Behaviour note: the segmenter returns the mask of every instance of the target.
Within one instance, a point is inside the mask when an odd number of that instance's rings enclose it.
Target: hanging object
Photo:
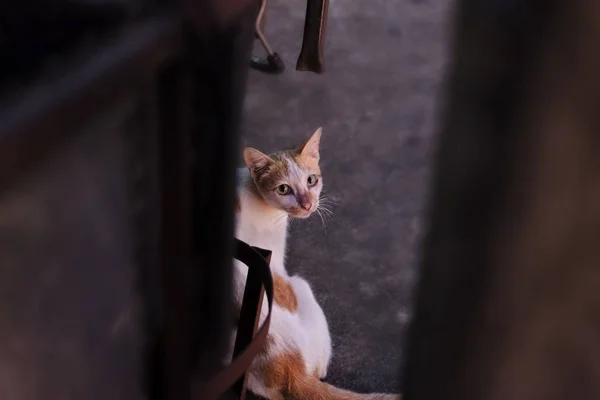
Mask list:
[[[320,74],[324,73],[324,43],[329,0],[307,0],[307,4],[302,45],[300,54],[297,61],[296,70],[301,71],[308,71]],[[285,69],[285,64],[277,52],[275,52],[266,39],[264,32],[264,21],[268,0],[262,0],[260,9],[255,24],[255,34],[267,54],[266,59],[261,57],[253,56],[250,62],[251,67],[262,72],[270,74],[281,74]]]

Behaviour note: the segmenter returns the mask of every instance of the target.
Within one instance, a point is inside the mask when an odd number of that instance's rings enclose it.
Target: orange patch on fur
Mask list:
[[[299,154],[294,157],[294,159],[298,165],[302,168],[315,174],[320,175],[321,173],[319,166],[319,160],[311,156]]]
[[[288,169],[287,165],[285,161],[281,156],[281,154],[273,154],[269,157],[273,160],[269,165],[262,170],[257,172],[255,182],[259,186],[264,190],[273,190],[276,183],[288,176]]]
[[[320,381],[317,376],[307,374],[304,360],[300,352],[291,350],[275,357],[267,361],[257,368],[256,372],[260,377],[264,384],[269,390],[273,399],[283,399],[289,397],[298,400],[399,400],[402,398],[398,395],[384,394],[360,394],[335,387],[327,383]]]
[[[274,295],[273,301],[280,307],[286,309],[291,312],[296,312],[297,308],[297,299],[292,287],[291,287],[290,283],[281,276],[279,274],[273,273]]]
[[[289,388],[293,383],[294,379],[305,375],[305,364],[300,352],[289,352],[287,353],[283,353],[261,367],[259,373],[264,381],[265,386],[269,388],[284,389],[289,390]]]

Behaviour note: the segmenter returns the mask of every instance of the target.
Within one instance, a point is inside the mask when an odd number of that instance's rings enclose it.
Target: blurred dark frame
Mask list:
[[[62,331],[61,336],[75,338],[74,347],[86,342],[105,351],[82,347],[74,357],[59,349],[42,364],[23,367],[6,358],[2,367],[20,372],[8,387],[7,376],[0,376],[0,392],[24,399],[39,398],[41,390],[45,399],[108,398],[190,399],[191,379],[207,380],[219,367],[231,321],[230,295],[235,169],[242,107],[258,2],[249,0],[179,2],[77,1],[56,0],[51,2],[24,1],[0,7],[0,106],[0,214],[11,197],[43,172],[77,142],[74,138],[89,136],[83,128],[97,123],[111,109],[123,114],[117,146],[102,153],[102,149],[86,149],[94,155],[74,168],[104,168],[92,163],[119,153],[123,145],[125,154],[117,160],[128,180],[125,208],[115,214],[128,215],[127,229],[132,247],[110,256],[126,265],[133,256],[135,285],[123,292],[113,290],[124,285],[120,271],[96,271],[84,264],[62,263],[57,273],[68,277],[85,273],[85,283],[70,278],[55,282],[49,290],[41,286],[45,267],[57,263],[41,249],[38,260],[29,263],[21,252],[12,260],[9,247],[0,247],[0,279],[8,285],[22,285],[15,294],[0,293],[4,301],[0,309],[1,338],[7,345],[4,355],[26,352],[14,342],[32,349],[57,345],[50,332]],[[127,332],[116,339],[86,335],[86,325],[111,331],[117,328],[101,325],[114,305],[122,309],[115,324],[128,325]],[[28,298],[41,290],[49,291],[56,318],[42,323],[41,309],[31,309]],[[13,323],[12,315],[20,315],[49,334],[35,339],[22,337],[25,322]],[[69,186],[49,188],[67,201],[87,188]],[[127,353],[118,354],[119,345],[141,349],[144,356],[141,364]],[[124,207],[116,201],[122,192],[120,187],[98,209]],[[93,364],[92,358],[117,360],[126,370],[125,376],[108,362]],[[80,302],[85,317],[74,325],[65,325],[65,320],[81,318],[72,302]],[[101,295],[78,295],[77,285],[88,285]],[[14,231],[0,224],[0,237],[17,238]],[[65,248],[59,256],[68,258],[85,249]],[[23,280],[13,267],[31,270],[32,278]],[[76,207],[69,211],[75,216],[59,221],[76,221],[82,214]],[[90,282],[88,277],[102,273],[106,278]],[[87,366],[73,375],[76,363]],[[84,253],[91,260],[105,254]],[[114,132],[106,131],[95,134],[113,137]],[[68,227],[56,226],[57,236]],[[33,245],[25,236],[23,246]],[[67,359],[75,364],[56,364]],[[111,235],[116,232],[106,231],[97,235]],[[99,188],[106,182],[91,182]]]
[[[596,399],[600,397],[600,297],[597,292],[600,287],[600,117],[600,3],[592,0],[558,1],[518,1],[458,0],[456,9],[450,68],[445,96],[428,217],[429,227],[422,249],[421,280],[417,291],[416,310],[407,345],[408,357],[404,379],[406,400],[510,400]]]

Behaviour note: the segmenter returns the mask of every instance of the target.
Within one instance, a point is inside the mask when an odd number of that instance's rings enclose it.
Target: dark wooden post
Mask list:
[[[600,395],[600,360],[597,347],[600,340],[600,246],[600,170],[598,160],[600,149],[600,79],[599,70],[600,8],[595,1],[560,2],[463,0],[458,3],[456,32],[429,214],[430,227],[424,245],[416,313],[408,344],[409,355],[405,377],[406,400],[520,400],[597,399]]]
[[[253,40],[254,25],[258,1],[239,1],[229,5],[225,2],[213,2],[209,13],[189,12],[193,16],[199,15],[200,21],[206,19],[206,15],[212,15],[212,22],[195,30],[191,24],[187,53],[192,71],[192,101],[194,113],[194,121],[192,127],[192,205],[194,274],[201,278],[193,280],[199,284],[191,294],[191,325],[193,340],[191,351],[195,358],[194,364],[205,378],[211,376],[220,365],[229,343],[231,324],[232,265],[234,228],[234,209],[236,185],[236,166],[239,155],[239,140],[249,61]]]
[[[98,36],[72,60],[61,53],[59,66],[41,87],[34,82],[2,98],[0,113],[0,215],[14,215],[13,204],[24,203],[6,194],[16,187],[27,187],[29,207],[0,227],[0,282],[2,342],[10,345],[0,358],[0,369],[26,378],[12,379],[7,396],[17,399],[117,398],[189,399],[192,375],[206,376],[216,368],[227,343],[231,277],[235,167],[242,109],[257,3],[251,0],[205,1],[165,5],[158,18],[140,14],[134,23],[125,18],[106,25],[112,30],[109,41]],[[159,152],[157,172],[141,161],[143,179],[124,176],[140,136],[144,118],[151,120],[147,140],[152,142],[157,131],[159,148],[151,150],[153,159]],[[160,193],[161,212],[151,214],[128,210],[129,192],[149,176]],[[136,256],[135,230],[150,225],[160,229],[160,262],[146,263]],[[17,234],[38,227],[34,212],[42,212],[48,219],[41,234]],[[89,133],[108,113],[116,125]],[[44,61],[49,52],[35,42],[36,60]],[[149,373],[145,382],[139,382],[143,375],[141,363],[146,361]],[[133,141],[128,131],[121,136],[120,118],[125,120],[123,131],[136,130]],[[138,294],[138,283],[156,287]],[[9,45],[17,49],[20,42],[10,35]],[[82,22],[67,12],[67,23]],[[54,346],[58,337],[70,346]],[[46,275],[50,269],[53,278],[48,286]],[[53,300],[42,303],[40,293]],[[160,272],[144,270],[160,265]],[[90,144],[101,142],[104,146],[99,149]],[[4,78],[11,68],[0,71]],[[117,351],[125,347],[127,357]],[[26,65],[35,72],[38,65]]]
[[[191,145],[190,124],[191,108],[189,92],[186,86],[190,83],[185,64],[180,59],[163,71],[159,79],[160,129],[162,214],[161,221],[161,241],[163,302],[164,344],[165,385],[163,389],[166,399],[189,399],[190,353],[189,291],[190,287],[189,269],[191,265],[191,248],[192,244],[191,229]]]

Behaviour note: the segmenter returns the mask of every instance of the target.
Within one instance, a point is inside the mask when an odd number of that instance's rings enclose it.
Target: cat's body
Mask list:
[[[270,400],[293,399],[308,400],[398,399],[393,395],[362,395],[339,389],[320,381],[326,376],[332,350],[329,330],[326,318],[308,283],[300,277],[289,275],[285,268],[285,256],[288,222],[288,216],[306,218],[318,208],[322,184],[322,179],[318,165],[319,156],[318,152],[321,130],[319,129],[306,144],[296,150],[267,156],[253,149],[245,149],[244,156],[248,169],[238,171],[239,181],[236,226],[236,237],[251,245],[273,251],[270,264],[274,283],[274,302],[268,339],[264,351],[255,359],[249,372],[248,386],[251,391]],[[236,260],[234,264],[234,296],[237,307],[242,303],[248,267]],[[263,304],[260,323],[264,321],[267,311],[267,306]],[[235,331],[232,335],[232,346],[235,339]]]
[[[307,282],[301,278],[289,276],[285,268],[285,250],[287,231],[287,215],[277,210],[267,208],[255,192],[246,186],[254,183],[246,181],[240,189],[240,211],[236,229],[236,237],[241,240],[254,246],[271,250],[271,270],[277,286],[277,300],[274,302],[269,336],[271,348],[269,352],[258,357],[256,364],[267,363],[272,356],[293,348],[302,354],[306,371],[317,371],[319,378],[325,378],[331,354],[331,343],[327,321]],[[236,303],[241,305],[248,267],[236,260],[234,268],[234,290]],[[263,384],[262,379],[251,372],[249,379],[249,387],[255,393],[270,399],[269,389]],[[264,319],[267,311],[264,305],[261,317]],[[265,221],[274,221],[270,226],[266,226]]]

